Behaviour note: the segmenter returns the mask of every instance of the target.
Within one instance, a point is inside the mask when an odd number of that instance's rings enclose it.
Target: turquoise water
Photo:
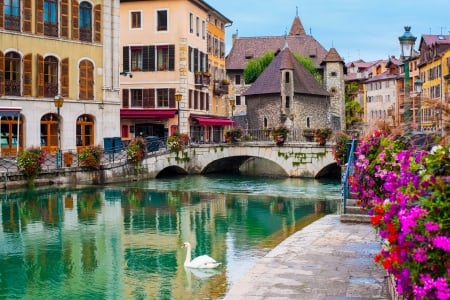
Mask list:
[[[336,213],[340,195],[340,186],[338,182],[301,179],[283,179],[219,176],[189,176],[176,178],[152,180],[97,188],[39,190],[4,194],[0,196],[0,299],[221,299],[255,262],[288,236],[325,214]],[[218,269],[206,271],[185,269],[183,265],[186,253],[181,247],[184,241],[189,241],[193,247],[192,257],[208,254],[223,264]]]

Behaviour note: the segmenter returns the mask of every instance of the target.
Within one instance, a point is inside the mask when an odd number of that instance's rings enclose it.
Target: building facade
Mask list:
[[[2,14],[0,14],[0,87],[1,151],[2,155],[14,155],[28,147],[40,147],[52,153],[59,147],[65,150],[79,150],[86,146],[103,144],[104,137],[114,137],[120,134],[118,123],[119,109],[119,81],[118,58],[114,54],[118,52],[119,38],[117,29],[119,17],[119,0],[101,1],[36,0],[38,1],[0,1]],[[55,98],[64,100],[61,107],[55,107]]]
[[[213,78],[222,76],[224,72],[225,27],[230,21],[203,1],[132,1],[122,0],[120,7],[121,56],[120,65],[122,77],[120,82],[122,103],[120,112],[121,136],[123,140],[130,140],[137,136],[150,136],[167,137],[177,132],[188,133],[193,141],[218,141],[222,139],[224,127],[233,123],[224,115],[223,104],[219,98],[213,96]]]

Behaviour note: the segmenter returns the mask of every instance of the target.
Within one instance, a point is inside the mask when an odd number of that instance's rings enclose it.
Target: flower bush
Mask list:
[[[327,140],[329,139],[332,133],[332,130],[329,128],[319,128],[314,131],[314,135],[316,142],[317,142],[321,145],[325,145]]]
[[[47,154],[46,151],[42,150],[38,148],[29,148],[19,154],[17,160],[17,166],[19,171],[27,178],[32,179],[36,177],[42,170],[42,166],[46,159]]]
[[[177,132],[173,135],[169,137],[168,136],[167,143],[168,147],[171,151],[178,152],[182,150],[189,142],[189,136],[186,134],[181,134]]]
[[[340,166],[344,165],[346,163],[347,155],[347,145],[351,140],[350,136],[348,134],[344,133],[337,133],[335,137],[335,143],[332,148],[332,153],[337,164]]]
[[[362,206],[368,209],[372,224],[384,242],[382,249],[375,257],[375,261],[383,266],[395,278],[397,292],[407,299],[450,299],[449,277],[450,269],[450,200],[450,146],[441,146],[430,152],[416,151],[399,138],[380,131],[376,131],[371,136],[362,140],[357,148],[357,157],[350,180],[351,190],[357,194]]]
[[[135,165],[139,165],[145,157],[146,146],[145,143],[144,139],[142,137],[138,137],[131,141],[127,149],[127,157],[130,162]]]
[[[225,132],[225,140],[230,143],[232,142],[236,142],[240,141],[241,137],[242,137],[243,133],[242,129],[239,127],[233,127]]]
[[[80,165],[86,167],[90,169],[97,170],[100,168],[100,164],[102,156],[103,156],[103,148],[100,146],[88,146],[82,150],[81,151],[78,155],[78,159],[80,163]]]
[[[289,131],[289,130],[286,126],[282,125],[280,125],[273,129],[272,128],[271,134],[273,138],[273,139],[277,144],[284,143],[288,135]]]

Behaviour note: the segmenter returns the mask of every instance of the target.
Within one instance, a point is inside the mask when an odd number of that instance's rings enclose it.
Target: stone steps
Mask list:
[[[347,199],[346,204],[345,213],[342,213],[340,217],[341,222],[348,223],[370,223],[371,221],[366,209],[361,208],[357,203],[357,199],[351,193],[350,198]]]

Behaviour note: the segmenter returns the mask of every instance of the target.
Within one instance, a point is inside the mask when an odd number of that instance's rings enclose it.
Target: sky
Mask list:
[[[411,33],[417,37],[415,49],[417,49],[422,35],[429,34],[450,34],[450,0],[428,0],[424,1],[414,0],[410,1],[404,0],[204,0],[211,6],[232,21],[232,25],[226,28],[226,53],[230,51],[232,44],[232,35],[237,33],[238,37],[281,36],[288,32],[297,13],[306,32],[311,35],[327,50],[334,47],[346,62],[362,59],[366,61],[372,61],[380,59],[386,59],[391,56],[400,57],[400,46],[398,38],[405,32],[404,26],[411,26]]]

